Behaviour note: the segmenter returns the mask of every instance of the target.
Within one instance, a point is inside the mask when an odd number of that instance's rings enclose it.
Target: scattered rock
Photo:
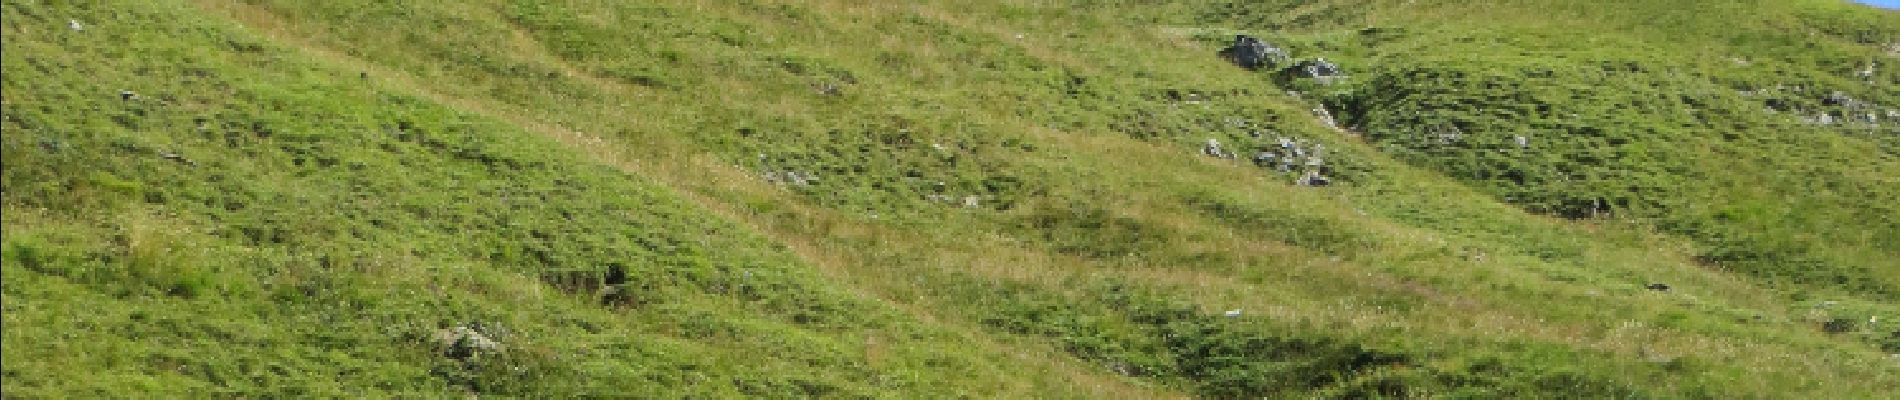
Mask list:
[[[503,350],[502,345],[473,327],[467,326],[457,326],[457,327],[440,330],[435,334],[435,338],[444,356],[458,360],[472,358],[484,354],[496,352]]]
[[[1764,101],[1764,105],[1768,110],[1776,112],[1784,112],[1789,111],[1793,108],[1791,103],[1786,100],[1778,98],[1771,98]]]
[[[1450,144],[1460,141],[1464,135],[1460,129],[1452,125],[1449,129],[1439,128],[1434,128],[1432,134],[1440,144]]]
[[[74,31],[84,31],[85,27],[82,23],[75,19],[69,19],[68,27]]]
[[[1306,186],[1321,187],[1330,185],[1331,181],[1330,179],[1322,175],[1317,171],[1308,171],[1295,182],[1299,185]]]
[[[1224,314],[1225,317],[1232,318],[1236,318],[1242,316],[1242,309],[1234,309],[1232,310],[1227,310]]]
[[[1854,321],[1846,318],[1834,318],[1827,321],[1822,324],[1822,330],[1827,333],[1833,334],[1846,333],[1856,329]]]
[[[1294,65],[1290,71],[1294,77],[1312,79],[1322,84],[1329,84],[1346,76],[1338,65],[1321,58],[1303,61]]]
[[[1203,149],[1203,154],[1207,156],[1219,158],[1233,158],[1234,156],[1224,150],[1218,140],[1210,138],[1205,142]]]
[[[1330,111],[1323,107],[1314,108],[1313,112],[1323,125],[1335,130],[1339,130],[1336,120],[1330,112]]]
[[[1339,67],[1335,64],[1323,58],[1317,58],[1317,59],[1305,62],[1299,66],[1304,73],[1309,77],[1317,78],[1322,77],[1342,76],[1343,74]]]
[[[826,96],[837,96],[842,94],[842,88],[836,84],[829,82],[822,82],[813,85],[813,88],[818,94]]]
[[[1264,167],[1272,166],[1278,157],[1275,153],[1268,151],[1259,151],[1252,158],[1253,163],[1257,166]]]
[[[1853,98],[1840,91],[1834,91],[1823,99],[1823,104],[1830,106],[1838,106],[1850,108],[1860,108],[1864,103]]]
[[[1265,43],[1256,38],[1245,35],[1236,35],[1233,43],[1228,47],[1218,52],[1221,57],[1239,66],[1249,69],[1258,69],[1278,63],[1287,58],[1286,51]]]
[[[132,101],[140,99],[140,96],[134,92],[129,90],[121,90],[120,96],[123,101]]]
[[[818,177],[812,173],[803,173],[796,171],[789,170],[783,171],[768,171],[762,173],[763,178],[768,182],[776,184],[788,184],[802,187],[812,185],[819,181]]]

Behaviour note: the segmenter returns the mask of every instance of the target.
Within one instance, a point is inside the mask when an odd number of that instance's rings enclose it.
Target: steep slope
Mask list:
[[[1701,65],[1669,48],[1572,59],[1519,48],[1573,43],[1549,32],[1624,32],[1620,25],[1564,25],[1520,8],[1419,7],[1407,2],[158,2],[92,6],[5,3],[5,384],[9,396],[175,391],[177,394],[1158,397],[1881,397],[1900,384],[1890,320],[1892,148],[1880,136],[1775,123],[1768,116],[1734,122],[1739,136],[1772,143],[1783,133],[1823,136],[1827,155],[1860,162],[1800,162],[1780,150],[1721,144],[1721,131],[1626,109],[1621,100],[1731,82],[1668,77],[1677,65]],[[1252,31],[1305,55],[1339,59],[1355,76],[1335,87],[1235,69],[1212,55],[1229,33]],[[1298,173],[1197,155],[1197,146],[1212,138],[1240,151],[1296,138],[1304,148],[1323,152],[1337,184],[1324,188],[1292,185]],[[1493,179],[1523,169],[1521,176],[1603,167],[1690,185],[1684,192],[1634,192],[1591,179],[1592,185]],[[1719,183],[1768,180],[1755,201],[1810,207],[1819,219],[1800,223],[1694,214],[1750,192]],[[443,356],[430,337],[449,327],[501,323],[504,349],[463,361]],[[1833,180],[1834,193],[1768,196],[1794,177],[1771,168],[1711,159],[1708,153],[1762,156],[1775,168],[1813,168]],[[1581,87],[1603,60],[1657,62],[1658,75],[1615,78],[1646,93]],[[1747,260],[1722,258],[1727,231],[1791,243]],[[1790,3],[1767,11],[1791,22],[1859,15],[1830,3]],[[1549,160],[1477,156],[1529,128]],[[1426,147],[1397,132],[1452,125],[1474,138],[1459,148]],[[1651,156],[1585,160],[1597,140],[1646,140]],[[1578,199],[1663,199],[1681,204],[1616,203],[1615,218],[1574,218]],[[1621,52],[1630,34],[1578,34],[1570,52]],[[1522,106],[1591,115],[1568,122],[1514,116]],[[1334,109],[1350,129],[1337,131],[1313,117],[1315,107]],[[1796,278],[1773,277],[1791,256],[1829,268],[1789,268]],[[1823,77],[1828,64],[1764,61]],[[1694,114],[1683,102],[1641,103],[1642,108]],[[1518,21],[1520,28],[1492,33],[1477,21]],[[1686,21],[1728,21],[1734,14],[1686,13]],[[1497,70],[1482,81],[1428,78]],[[1865,100],[1891,95],[1882,85],[1852,95]],[[1679,23],[1681,32],[1712,32],[1715,26]]]
[[[1900,71],[1892,67],[1900,34],[1900,15],[1832,1],[1758,1],[1725,3],[1640,1],[1588,4],[1560,1],[1531,1],[1491,4],[1343,1],[1339,2],[1218,3],[1196,10],[1197,20],[1229,22],[1279,33],[1296,52],[1340,60],[1356,74],[1348,84],[1314,88],[1346,123],[1393,155],[1465,180],[1525,209],[1553,215],[1637,220],[1699,241],[1702,262],[1806,290],[1845,291],[1891,301],[1899,284],[1900,211],[1891,199],[1900,198]]]
[[[607,168],[521,129],[379,84],[221,24],[179,23],[207,15],[187,4],[139,2],[100,7],[6,4],[5,390],[9,397],[174,397],[243,396],[378,397],[469,393],[550,396],[633,394],[660,387],[672,396],[1046,395],[1067,392],[1079,397],[1146,393],[1110,379],[1079,377],[995,343],[909,317],[823,280],[785,249],[650,182]],[[455,327],[474,327],[501,347],[470,356],[446,357],[439,336]]]

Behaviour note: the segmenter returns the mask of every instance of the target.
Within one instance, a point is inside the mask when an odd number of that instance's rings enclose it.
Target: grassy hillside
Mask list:
[[[1827,1],[1635,2],[1188,1],[1184,2],[550,1],[215,1],[78,2],[4,1],[3,116],[4,392],[16,397],[1008,397],[1384,397],[1887,398],[1900,383],[1900,263],[1900,118],[1881,114],[1900,107],[1900,14]],[[1213,55],[1233,33],[1254,33],[1302,58],[1337,60],[1351,76],[1333,85],[1233,67]],[[1257,167],[1244,157],[1285,137],[1322,154],[1334,186],[1297,186],[1300,171]],[[1244,154],[1237,161],[1199,155],[1208,138]],[[456,329],[477,331],[497,345],[468,351]],[[1318,108],[1338,117],[1338,130],[1314,117]]]
[[[1594,5],[1552,0],[1499,3],[1417,5],[1367,1],[1350,4],[1356,18],[1308,25],[1301,16],[1332,15],[1333,11],[1302,11],[1297,3],[1216,7],[1198,17],[1275,31],[1304,53],[1331,56],[1359,68],[1353,83],[1318,89],[1343,120],[1390,154],[1468,181],[1528,210],[1574,218],[1603,217],[1638,220],[1704,243],[1702,262],[1778,282],[1838,288],[1891,300],[1899,280],[1893,267],[1900,242],[1896,153],[1900,132],[1900,74],[1889,48],[1900,36],[1900,24],[1892,13],[1832,2],[1620,2]]]

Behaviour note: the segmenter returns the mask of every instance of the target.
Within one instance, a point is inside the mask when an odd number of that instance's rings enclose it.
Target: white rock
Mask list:
[[[467,358],[486,352],[499,351],[503,349],[502,345],[473,329],[463,326],[458,326],[453,328],[436,331],[435,339],[442,348],[444,352],[456,358]]]

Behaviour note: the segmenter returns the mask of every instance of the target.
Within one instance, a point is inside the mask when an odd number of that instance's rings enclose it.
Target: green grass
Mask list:
[[[1881,47],[1898,42],[1896,14],[1819,0],[1721,5],[1684,2],[1190,2],[730,1],[235,2],[169,0],[104,4],[33,1],[4,2],[4,171],[4,391],[18,397],[576,397],[1372,397],[1883,398],[1900,383],[1896,364],[1900,242],[1898,127],[1812,126],[1798,116],[1850,110],[1825,98],[1833,91],[1900,109],[1900,74],[1883,66],[1871,80],[1853,76],[1863,63],[1894,60]],[[1244,149],[1259,135],[1324,144],[1339,186],[1293,186],[1294,175],[1196,155],[1208,137]],[[1329,87],[1231,67],[1212,55],[1233,32],[1255,33],[1304,57],[1338,59],[1353,77]],[[444,357],[432,337],[441,329],[473,323],[506,327],[502,350],[464,361]],[[1324,106],[1349,129],[1335,132],[1312,118]],[[1423,134],[1454,127],[1465,137],[1446,144]],[[599,289],[612,270],[627,273],[610,295]],[[788,184],[785,171],[818,179]]]

